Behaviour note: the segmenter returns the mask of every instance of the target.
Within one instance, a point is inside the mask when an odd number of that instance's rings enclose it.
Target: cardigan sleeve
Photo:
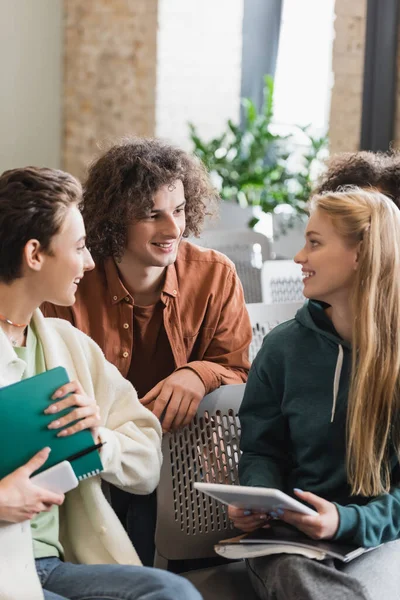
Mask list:
[[[101,448],[100,455],[104,469],[100,476],[106,481],[134,494],[147,494],[152,492],[158,485],[162,460],[161,449],[162,430],[159,420],[139,402],[136,391],[130,382],[125,379],[114,365],[107,361],[101,349],[91,338],[62,319],[44,319],[61,336],[64,348],[62,353],[58,347],[58,364],[70,365],[68,369],[70,376],[78,380],[87,394],[93,396],[100,408],[101,424],[99,431],[100,438],[107,443]]]
[[[104,359],[104,371],[96,374],[99,381],[95,381],[95,391],[96,399],[102,411],[101,401],[102,393],[96,393],[96,389],[108,387],[112,400],[109,405],[104,426],[99,429],[100,437],[105,443],[100,454],[104,469],[101,475],[104,480],[134,494],[147,494],[152,492],[158,484],[162,460],[161,451],[161,442],[162,432],[159,420],[146,408],[142,406],[132,385],[126,380],[122,376],[116,368]]]

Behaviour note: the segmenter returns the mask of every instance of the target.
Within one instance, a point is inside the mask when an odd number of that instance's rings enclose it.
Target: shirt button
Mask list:
[[[124,359],[125,358],[128,358],[129,354],[129,353],[130,352],[124,351],[122,355]]]
[[[100,531],[101,534],[105,534],[107,532],[107,528],[104,526],[102,526],[100,530]]]
[[[114,295],[113,298],[113,299],[115,302],[118,298],[118,296]]]
[[[175,297],[177,294],[177,290],[173,290],[172,293]]]
[[[124,323],[123,326],[124,329],[128,329],[129,328],[129,324],[128,323]]]
[[[130,300],[130,297],[128,296],[127,296],[123,299],[127,302],[131,301]]]

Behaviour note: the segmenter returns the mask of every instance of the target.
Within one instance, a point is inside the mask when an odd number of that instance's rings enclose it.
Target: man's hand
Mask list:
[[[199,376],[195,372],[189,368],[183,368],[173,373],[168,377],[161,381],[144,396],[140,401],[143,405],[148,407],[159,420],[165,408],[166,410],[162,423],[162,427],[164,431],[175,430],[190,423],[194,416],[201,401],[205,394],[205,387]]]
[[[305,501],[316,509],[319,515],[311,516],[288,510],[278,511],[278,515],[280,519],[296,527],[311,538],[317,540],[333,538],[339,526],[339,516],[336,505],[314,494],[294,489],[295,493],[300,499]]]
[[[39,452],[24,465],[0,481],[0,520],[14,523],[18,523],[32,518],[37,514],[44,511],[48,512],[53,505],[61,505],[64,500],[64,494],[56,494],[36,485],[30,480],[30,476],[45,463],[49,455],[50,449],[45,448]]]
[[[248,510],[246,510],[229,505],[228,508],[228,515],[236,528],[248,533],[252,532],[262,527],[267,528],[271,527],[266,522],[271,518],[266,513]]]

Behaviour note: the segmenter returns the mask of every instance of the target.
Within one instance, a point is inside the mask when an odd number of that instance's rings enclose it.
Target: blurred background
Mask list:
[[[33,165],[63,168],[83,180],[89,163],[114,140],[131,134],[163,137],[197,154],[205,162],[223,198],[220,222],[207,224],[208,232],[225,229],[255,231],[269,239],[268,258],[291,258],[301,243],[305,202],[328,154],[361,149],[386,150],[400,138],[400,117],[396,118],[398,101],[398,0],[195,0],[0,0],[0,62],[1,66],[0,125],[0,171],[19,166]]]

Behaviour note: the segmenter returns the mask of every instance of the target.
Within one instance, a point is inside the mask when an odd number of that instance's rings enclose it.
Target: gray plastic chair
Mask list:
[[[201,246],[218,250],[230,258],[235,265],[238,275],[243,287],[246,302],[262,302],[262,286],[261,271],[263,262],[269,259],[271,255],[271,249],[270,240],[264,235],[249,229],[235,230],[211,230],[203,231],[200,238],[190,238],[192,242]]]
[[[304,288],[301,272],[301,266],[297,264],[292,260],[268,260],[263,263],[261,279],[262,281],[262,301],[269,304],[275,303],[304,302],[303,288]]]
[[[303,302],[287,302],[285,303],[277,303],[269,304],[259,303],[247,304],[246,307],[248,311],[252,328],[252,340],[249,349],[249,361],[253,361],[262,345],[264,337],[277,325],[293,318],[298,310],[303,304]]]
[[[229,521],[226,508],[221,504],[193,488],[194,481],[238,484],[237,470],[239,455],[240,426],[237,415],[242,400],[245,384],[221,387],[204,398],[192,423],[179,432],[165,434],[162,442],[163,462],[157,496],[157,523],[155,539],[156,550],[155,567],[168,569],[168,561],[207,558],[215,557],[214,545],[221,540],[238,534]],[[232,600],[252,600],[257,598],[250,583],[243,561],[220,566],[183,573],[199,590],[205,600],[228,598]]]

